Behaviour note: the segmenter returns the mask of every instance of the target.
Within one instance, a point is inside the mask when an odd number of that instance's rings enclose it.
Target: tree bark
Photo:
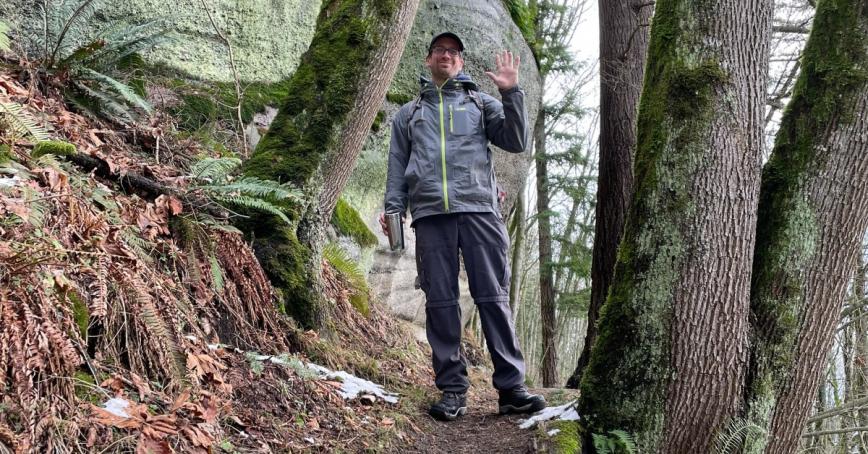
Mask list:
[[[598,322],[598,333],[581,385],[580,411],[591,433],[605,434],[618,428],[635,434],[641,452],[683,453],[710,452],[716,433],[740,411],[748,353],[748,324],[751,252],[753,248],[762,146],[762,121],[772,4],[767,0],[698,2],[682,0],[657,0],[649,47],[648,60],[638,119],[635,188],[609,293]]]
[[[537,211],[539,234],[539,268],[542,354],[541,374],[544,387],[556,387],[558,382],[557,349],[557,328],[555,294],[553,282],[553,273],[552,240],[549,198],[548,172],[547,168],[545,128],[546,116],[545,109],[540,107],[534,129],[534,145],[536,152]]]
[[[763,172],[751,299],[754,340],[748,398],[748,418],[755,424],[769,430],[767,439],[758,433],[747,441],[748,452],[795,453],[822,375],[852,271],[868,222],[868,135],[868,0],[825,0],[819,2],[812,32],[802,58],[802,71],[781,125],[771,157]]]
[[[287,227],[267,216],[254,213],[240,225],[254,240],[253,244],[262,265],[280,295],[284,309],[306,328],[320,328],[327,316],[320,274],[325,225],[354,164],[363,140],[372,123],[396,68],[420,0],[400,0],[393,2],[377,0],[328,0],[323,3],[312,43],[291,78],[287,97],[270,128],[242,169],[246,175],[283,182],[290,182],[303,189],[306,202],[301,206],[287,207],[294,225]]]
[[[591,348],[597,336],[596,322],[601,308],[606,298],[614,270],[618,245],[621,240],[626,215],[633,193],[633,177],[632,166],[636,143],[636,123],[648,42],[652,6],[636,7],[632,2],[601,0],[599,4],[600,52],[600,134],[595,233],[593,250],[591,296],[587,319],[587,331],[578,364],[566,384],[567,388],[578,388],[583,371],[588,363]]]
[[[522,275],[524,239],[525,241],[525,228],[526,224],[525,215],[525,207],[526,199],[524,190],[522,189],[517,196],[510,225],[512,251],[511,264],[510,297],[509,303],[514,322],[516,320],[519,303],[521,300],[521,289],[523,282]]]

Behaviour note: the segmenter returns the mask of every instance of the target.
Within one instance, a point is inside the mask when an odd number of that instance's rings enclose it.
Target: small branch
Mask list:
[[[116,174],[112,173],[108,164],[104,160],[80,153],[66,157],[72,162],[87,171],[93,171],[99,177],[117,181],[122,188],[130,188],[147,198],[152,200],[162,195],[176,196],[188,210],[195,211],[203,210],[218,219],[226,219],[230,216],[222,206],[215,207],[210,205],[210,201],[200,197],[193,197],[188,194],[181,193],[170,187],[134,172],[129,172],[122,174]]]
[[[852,428],[835,429],[815,432],[803,434],[801,438],[808,438],[821,436],[826,435],[844,434],[864,432],[868,432],[868,427],[850,427]]]
[[[233,50],[231,43],[217,25],[205,1],[201,0],[201,3],[206,13],[213,28],[217,34],[226,45],[228,50],[228,56],[231,70],[232,70],[236,93],[236,97],[237,103],[235,107],[238,123],[240,140],[242,145],[242,156],[246,158],[248,155],[248,148],[246,138],[244,132],[245,128],[242,116],[242,105],[243,93],[241,88],[240,79],[234,57]]]
[[[772,27],[773,32],[783,33],[802,34],[809,34],[810,30],[808,27],[799,25],[787,24],[779,24]]]

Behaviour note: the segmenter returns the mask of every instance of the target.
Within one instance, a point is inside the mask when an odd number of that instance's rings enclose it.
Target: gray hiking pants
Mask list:
[[[428,216],[415,222],[416,248],[422,290],[426,293],[426,333],[432,352],[436,387],[445,392],[465,392],[469,385],[466,369],[466,360],[460,352],[460,344],[462,329],[458,282],[460,250],[463,257],[471,294],[477,306],[486,342],[494,366],[493,385],[497,390],[508,390],[524,383],[525,364],[517,341],[509,303],[509,290],[510,270],[507,258],[509,240],[503,221],[494,213],[458,213]]]

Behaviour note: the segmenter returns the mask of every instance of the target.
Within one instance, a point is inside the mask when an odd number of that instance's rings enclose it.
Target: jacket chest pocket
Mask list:
[[[460,104],[449,104],[449,130],[453,135],[460,136],[472,134],[476,132],[480,122],[480,111],[471,103],[464,103]]]

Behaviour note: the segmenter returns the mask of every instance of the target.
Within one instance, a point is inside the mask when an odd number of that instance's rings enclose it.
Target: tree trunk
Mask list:
[[[525,216],[526,213],[525,208],[526,198],[524,189],[519,191],[514,207],[512,221],[510,227],[512,251],[511,264],[510,298],[509,303],[511,311],[513,315],[513,321],[515,321],[521,296],[522,277],[523,253],[526,221]]]
[[[541,334],[542,355],[541,374],[544,387],[556,387],[558,382],[557,349],[557,327],[555,297],[553,282],[553,274],[552,239],[549,200],[549,191],[546,149],[545,123],[546,119],[545,108],[540,108],[534,128],[534,146],[536,151],[537,203],[537,210],[539,233],[539,276],[540,288]]]
[[[811,34],[802,58],[802,71],[783,119],[771,157],[763,172],[751,299],[752,318],[755,342],[752,356],[748,398],[748,419],[768,431],[768,439],[759,435],[748,440],[747,448],[751,452],[795,453],[822,375],[852,271],[868,221],[868,73],[868,0],[821,0],[818,7]]]
[[[632,2],[601,0],[599,4],[600,53],[600,124],[599,165],[594,245],[593,249],[591,298],[587,319],[587,329],[582,351],[575,369],[567,383],[567,388],[578,388],[584,368],[587,366],[591,349],[597,334],[596,322],[601,308],[606,298],[614,270],[618,245],[621,240],[626,215],[633,193],[633,178],[632,165],[636,144],[636,119],[648,44],[649,24],[653,10],[652,6],[636,7]]]
[[[364,138],[371,125],[395,70],[420,0],[401,0],[393,2],[378,0],[330,0],[323,3],[313,41],[291,78],[287,96],[276,118],[243,169],[245,175],[291,183],[303,189],[306,201],[300,206],[288,207],[294,225],[287,227],[271,216],[255,214],[239,224],[252,236],[259,259],[280,296],[285,310],[306,328],[320,328],[326,316],[320,275],[324,226],[353,166]]]
[[[657,0],[638,120],[635,189],[609,293],[598,322],[598,333],[581,385],[580,411],[591,433],[603,433],[619,428],[635,434],[641,452],[688,453],[710,452],[716,433],[740,411],[748,353],[748,324],[751,253],[753,249],[762,144],[762,118],[772,7],[767,0],[696,2],[681,0]]]

